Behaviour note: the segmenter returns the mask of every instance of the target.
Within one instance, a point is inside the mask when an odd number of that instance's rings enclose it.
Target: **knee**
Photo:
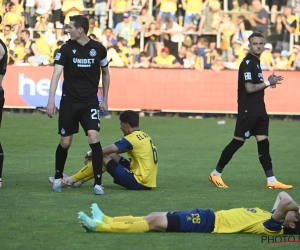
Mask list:
[[[69,149],[71,145],[72,141],[72,139],[62,138],[60,142],[60,145],[65,149]]]
[[[99,133],[96,131],[88,131],[88,138],[89,144],[91,144],[99,142]]]

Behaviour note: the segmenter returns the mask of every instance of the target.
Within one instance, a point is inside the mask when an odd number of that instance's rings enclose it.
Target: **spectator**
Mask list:
[[[38,32],[43,40],[44,38],[45,40],[45,35],[48,29],[49,19],[49,15],[47,14],[43,14],[37,17],[37,23],[35,25],[35,29],[39,31]]]
[[[8,6],[9,10],[4,16],[3,25],[4,28],[6,25],[10,25],[11,26],[14,33],[17,34],[20,29],[20,28],[24,28],[22,26],[22,19],[21,15],[17,12],[17,8],[15,4],[12,2],[10,2]]]
[[[239,40],[236,40],[233,45],[233,55],[230,57],[228,58],[232,61],[226,62],[224,62],[224,67],[228,69],[235,70],[239,69],[239,67],[242,61],[246,55],[246,52],[243,47],[243,42]]]
[[[12,1],[15,5],[17,10],[18,15],[19,13],[21,17],[21,27],[24,28],[25,26],[25,15],[23,5],[23,1],[21,5],[19,2],[19,0],[11,0],[11,3]]]
[[[179,63],[176,59],[175,56],[169,54],[169,50],[167,47],[163,47],[161,51],[161,55],[158,56],[154,58],[152,63],[150,65],[151,67],[158,68],[180,68],[180,64]]]
[[[178,43],[184,41],[184,37],[182,33],[183,31],[183,29],[179,24],[172,20],[172,18],[170,18],[166,20],[166,23],[165,23],[161,26],[160,31],[163,34],[165,34],[163,44],[164,42],[164,46],[169,48],[171,54],[175,56],[178,52]]]
[[[203,0],[182,0],[182,6],[185,11],[184,24],[184,30],[186,31],[190,30],[193,31],[197,31],[199,26],[200,21],[202,12],[206,7],[209,1],[210,0],[205,0],[204,4],[202,1]]]
[[[126,67],[131,68],[133,67],[133,60],[130,49],[129,49],[127,45],[127,41],[124,38],[120,37],[117,42],[117,44],[119,51],[118,50],[119,55],[122,60],[124,64],[124,66],[128,66]]]
[[[276,44],[276,49],[281,50],[289,50],[290,36],[290,34],[294,32],[297,24],[297,20],[296,16],[292,15],[292,9],[290,6],[286,6],[284,9],[283,15],[279,16],[278,15],[276,28],[278,33],[280,33],[279,39]]]
[[[55,28],[56,28],[61,24],[62,8],[62,0],[54,0],[54,6],[52,12],[52,17],[51,22],[55,24]]]
[[[25,55],[26,57],[25,49],[25,45],[23,41],[20,41],[17,39],[14,40],[15,47],[13,52],[13,56],[12,59],[16,65],[19,63],[23,63],[24,61]]]
[[[293,65],[292,70],[300,71],[300,46],[298,47],[297,48],[297,52]]]
[[[154,18],[153,16],[148,14],[148,9],[145,7],[143,7],[141,13],[141,15],[137,17],[136,21],[141,27],[141,31],[146,31],[150,24],[154,22]]]
[[[186,58],[187,47],[183,45],[184,46],[181,46],[177,54],[175,55],[176,59],[183,68],[184,64],[184,61]]]
[[[214,61],[213,62],[211,69],[215,72],[218,73],[222,70],[224,69],[224,62],[222,56],[221,57],[220,53],[218,53]]]
[[[156,5],[159,5],[160,3],[160,7],[159,12],[157,16],[157,25],[159,26],[163,25],[166,21],[171,19],[174,21],[176,20],[177,2],[177,0],[156,0]]]
[[[103,32],[105,28],[106,24],[106,18],[107,12],[106,14],[107,4],[107,0],[93,0],[95,12],[95,16],[99,21],[99,25],[101,32]]]
[[[232,38],[232,43],[236,42],[238,39],[238,41],[242,41],[247,47],[248,45],[248,37],[253,33],[251,23],[250,24],[249,20],[245,19],[245,16],[241,15],[239,15],[237,21],[237,27],[234,35]]]
[[[15,39],[18,39],[18,37],[15,33],[11,31],[11,26],[9,25],[5,25],[3,29],[3,34],[0,35],[0,37],[4,43],[6,43],[6,39],[10,39],[9,49],[12,50],[14,49],[15,45],[14,43]]]
[[[286,50],[282,50],[284,51],[281,51],[280,57],[276,58],[275,61],[276,69],[279,70],[288,70],[289,59],[288,61],[289,52]]]
[[[29,63],[34,66],[43,65],[49,65],[52,60],[51,50],[49,45],[42,39],[41,40],[40,34],[36,33],[34,33],[33,37],[33,41],[34,41],[31,46],[32,51],[34,55],[34,56],[29,57],[28,60]]]
[[[125,14],[128,4],[128,2],[131,0],[109,0],[112,2],[107,4],[110,5],[113,12],[113,20],[114,26],[115,28],[117,24],[122,22],[123,16],[123,14]]]
[[[223,55],[226,62],[228,59],[228,55],[229,57],[232,53],[231,44],[231,39],[234,34],[236,29],[235,25],[232,21],[232,17],[231,14],[224,14],[222,18],[222,20],[221,24],[219,28],[219,32],[221,33],[221,48],[223,52]]]
[[[287,0],[271,0],[267,1],[268,3],[268,5],[271,10],[271,14],[270,18],[271,28],[275,27],[277,12],[279,10],[283,8],[281,7],[285,8],[282,6],[286,6],[287,2]]]
[[[57,53],[58,53],[60,49],[64,42],[60,40],[58,41],[57,41],[56,45],[52,47],[52,52],[53,58],[55,58]]]
[[[83,2],[83,0],[64,0],[63,2],[61,11],[62,11],[64,18],[64,24],[69,24],[70,22],[70,21],[69,17],[71,16],[78,15],[82,14],[85,9]]]
[[[119,50],[118,46],[114,45],[107,47],[107,59],[109,62],[110,67],[124,67],[125,65],[120,56],[118,52]]]
[[[97,40],[100,39],[101,35],[102,35],[102,31],[99,28],[95,26],[95,20],[94,18],[90,18],[89,20],[89,24],[88,37],[90,34],[94,34],[96,36]]]
[[[107,28],[104,30],[104,34],[100,37],[99,41],[102,43],[105,48],[107,48],[109,46],[116,45],[117,41],[118,40],[114,39],[112,32],[112,29],[111,28]]]
[[[198,40],[197,47],[197,57],[195,65],[195,68],[200,71],[202,71],[205,69],[211,69],[212,63],[212,51],[209,47],[208,49],[209,44],[208,39],[204,37],[202,37]]]
[[[136,21],[138,16],[142,15],[141,14],[141,11],[144,6],[145,6],[146,0],[130,0],[129,2],[128,0],[127,11],[131,13],[131,17],[132,21]]]
[[[183,60],[183,68],[188,69],[193,69],[195,68],[196,56],[194,52],[190,49],[187,49],[186,51],[186,55],[184,59]]]
[[[24,42],[25,44],[25,48],[26,58],[30,56],[34,55],[31,48],[32,43],[32,39],[30,37],[30,33],[27,29],[21,31],[21,38]]]
[[[272,51],[273,47],[272,44],[268,43],[264,45],[264,51],[262,53],[260,57],[260,66],[262,70],[268,70],[273,71],[273,70],[275,66],[275,62],[272,55]]]
[[[261,3],[260,0],[253,0],[252,3],[253,8],[257,11],[257,14],[250,14],[250,17],[255,24],[256,24],[255,31],[257,31],[263,34],[265,38],[265,41],[268,36],[268,12],[263,8]]]
[[[34,28],[36,21],[36,15],[35,0],[25,0],[25,15],[26,21],[28,25],[29,28]]]
[[[137,61],[139,60],[141,51],[140,50],[140,46],[137,44],[133,46],[131,52],[132,60],[133,64]]]
[[[123,22],[118,23],[115,28],[115,32],[114,37],[117,41],[118,36],[119,37],[121,37],[128,41],[128,46],[132,47],[135,43],[135,38],[139,32],[140,28],[140,26],[139,24],[135,22],[130,20],[130,14],[127,12],[123,14]]]
[[[160,32],[155,22],[154,22],[149,25],[149,29],[146,30],[144,34],[145,40],[145,50],[149,55],[149,56],[153,58],[157,56],[158,55],[158,51],[160,51],[160,44],[158,40],[159,38]]]
[[[215,0],[210,3],[209,8],[205,9],[200,22],[198,32],[199,37],[203,34],[208,39],[210,46],[211,49],[214,49],[216,45],[216,35],[218,32],[221,21],[220,12],[219,13],[220,7],[220,2],[219,2]]]
[[[141,52],[140,55],[135,62],[133,67],[136,68],[148,68],[150,67],[151,59],[151,58],[147,52]]]
[[[44,14],[51,15],[53,8],[54,10],[54,4],[55,6],[54,0],[35,0],[36,10],[36,15],[39,16]]]

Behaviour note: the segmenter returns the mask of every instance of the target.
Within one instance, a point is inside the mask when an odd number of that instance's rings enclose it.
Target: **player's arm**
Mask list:
[[[54,67],[54,69],[52,77],[50,84],[49,94],[47,107],[46,110],[47,115],[51,118],[52,118],[55,113],[56,108],[55,107],[55,102],[54,100],[55,96],[55,92],[57,88],[58,82],[64,67],[63,65],[56,64]]]
[[[101,67],[102,75],[102,82],[103,94],[102,103],[100,105],[100,111],[104,112],[104,111],[108,110],[108,94],[110,83],[110,75],[109,71],[108,64],[106,57],[105,58],[105,59],[107,63],[105,67]],[[101,62],[104,61],[103,59]]]
[[[277,197],[275,203],[273,207],[273,210],[276,209],[273,215],[272,214],[273,219],[277,221],[281,221],[285,219],[286,214],[290,211],[294,211],[300,214],[300,207],[292,198],[292,197],[285,192],[280,192]]]
[[[275,86],[277,84],[281,84],[280,80],[281,82],[284,79],[282,75],[278,76],[274,75],[274,73],[268,77],[268,81],[267,81],[263,83],[258,84],[254,84],[250,82],[245,83],[245,86],[246,90],[249,94],[257,92],[266,88],[270,86]]]

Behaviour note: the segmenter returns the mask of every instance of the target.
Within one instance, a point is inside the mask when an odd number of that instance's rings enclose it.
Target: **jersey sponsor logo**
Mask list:
[[[90,56],[95,57],[97,54],[97,52],[93,49],[91,49],[90,54]]]
[[[251,72],[245,72],[244,75],[245,80],[252,80]]]
[[[62,53],[57,53],[54,59],[55,60],[57,61],[60,60],[61,54]]]
[[[73,51],[72,49],[73,54],[77,53],[76,52],[75,48]]]
[[[73,58],[73,63],[78,65],[76,66],[79,67],[91,67],[92,63],[93,65],[95,61],[95,59],[85,59],[77,58]]]
[[[249,65],[247,64],[251,61],[250,60],[246,60],[246,64]]]

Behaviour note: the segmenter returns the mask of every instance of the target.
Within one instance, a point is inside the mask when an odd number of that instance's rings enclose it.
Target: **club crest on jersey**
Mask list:
[[[91,49],[90,54],[90,56],[95,57],[97,54],[97,52],[93,49]]]
[[[252,80],[251,72],[245,72],[244,75],[245,80]]]

